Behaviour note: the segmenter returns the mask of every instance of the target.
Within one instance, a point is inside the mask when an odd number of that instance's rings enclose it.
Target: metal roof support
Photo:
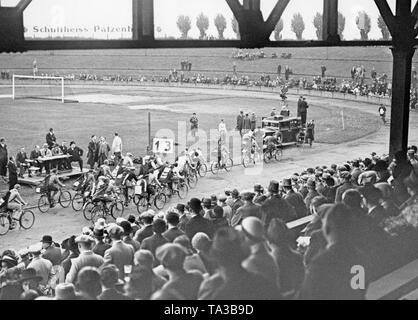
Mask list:
[[[323,40],[335,43],[341,41],[340,37],[338,33],[338,0],[324,0],[323,19],[323,28],[322,32],[323,32],[322,36]]]
[[[148,40],[154,40],[154,0],[132,0],[133,28],[133,40],[139,40],[137,41]]]

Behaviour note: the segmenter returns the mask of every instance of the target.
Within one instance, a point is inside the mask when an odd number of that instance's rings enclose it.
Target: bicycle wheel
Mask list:
[[[115,220],[120,217],[123,217],[124,209],[124,203],[120,201],[117,201],[111,205],[110,212],[111,215]]]
[[[283,151],[281,149],[277,149],[275,153],[275,157],[276,161],[281,161],[283,156]]]
[[[93,206],[95,207],[91,210],[91,220],[93,223],[94,224],[96,223],[98,219],[103,218],[106,220],[106,216],[105,211],[103,207],[104,206],[100,204],[100,205]]]
[[[140,195],[134,195],[133,200],[134,204],[137,206],[140,202],[142,198]]]
[[[2,215],[0,217],[0,235],[6,235],[8,232],[10,228],[10,223],[7,217],[8,216]]]
[[[178,188],[178,194],[179,198],[183,200],[184,199],[187,197],[188,193],[188,187],[186,183],[182,182],[183,183],[179,183]]]
[[[271,156],[270,152],[265,152],[263,156],[263,159],[266,164],[270,163],[272,158],[272,154]]]
[[[91,221],[92,219],[92,212],[95,206],[91,201],[89,201],[85,203],[83,207],[83,215],[84,217],[87,221]]]
[[[71,202],[73,210],[77,212],[81,211],[83,208],[84,204],[84,200],[82,195],[78,193],[73,197],[73,198]]]
[[[19,221],[20,227],[26,230],[30,229],[34,224],[35,222],[35,216],[33,212],[29,210],[25,210],[21,215]]]
[[[147,199],[144,197],[140,197],[140,198],[137,204],[137,211],[140,215],[141,214],[147,210],[148,210],[148,208]]]
[[[249,157],[246,155],[245,155],[242,160],[242,164],[244,168],[246,168],[251,165],[251,161]]]
[[[211,165],[211,172],[215,175],[217,175],[219,172],[219,164],[217,162],[213,162]]]
[[[207,173],[207,171],[208,169],[206,164],[201,164],[198,170],[198,173],[200,177],[205,177]]]
[[[62,208],[68,208],[70,206],[72,199],[71,193],[67,191],[62,191],[60,194],[59,198],[59,202]]]
[[[47,213],[50,207],[49,201],[47,195],[42,195],[38,201],[38,208],[41,213]]]
[[[154,200],[154,205],[158,210],[162,210],[165,206],[167,202],[167,198],[165,194],[164,193],[160,193],[158,194],[157,194]]]
[[[230,172],[232,170],[233,166],[233,161],[232,159],[228,159],[226,162],[224,167],[227,172]]]

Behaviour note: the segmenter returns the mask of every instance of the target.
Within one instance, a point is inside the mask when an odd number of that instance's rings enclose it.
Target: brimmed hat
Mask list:
[[[263,224],[261,220],[255,217],[248,217],[243,220],[241,225],[241,229],[244,233],[250,240],[261,241],[265,239],[264,232],[264,228]]]
[[[337,170],[340,171],[348,171],[346,166],[341,165],[339,166],[338,166]]]
[[[159,247],[156,250],[156,257],[164,267],[169,268],[182,268],[185,259],[187,255],[186,250],[181,245],[177,244],[173,244],[169,243]]]
[[[347,171],[343,171],[340,175],[341,178],[344,179],[348,180],[351,179],[351,174]]]
[[[127,234],[131,234],[132,232],[132,225],[127,221],[123,221],[120,223],[120,227],[122,227],[126,235]]]
[[[72,300],[76,298],[75,288],[73,284],[71,283],[60,283],[62,284],[58,284],[55,289],[55,300]]]
[[[268,191],[272,193],[278,193],[279,191],[279,182],[274,180],[272,180],[269,185]]]
[[[208,235],[202,232],[198,232],[200,233],[196,233],[192,239],[191,243],[193,248],[200,251],[205,251],[209,249],[211,245],[211,241]]]
[[[255,184],[254,187],[254,191],[257,192],[262,192],[264,189],[262,185],[260,184]]]
[[[254,198],[255,197],[255,193],[250,190],[246,190],[242,192],[241,192],[240,196],[242,200],[248,201],[252,201]]]
[[[203,205],[206,206],[211,206],[212,204],[212,200],[208,198],[204,198],[203,201]]]
[[[44,243],[52,244],[53,242],[53,240],[51,236],[47,235],[45,235],[44,237],[43,235],[41,242]]]
[[[4,255],[4,256],[0,258],[0,263],[3,262],[5,262],[12,267],[13,267],[17,266],[18,262],[16,258],[8,255]]]
[[[184,212],[185,210],[185,205],[183,204],[177,204],[176,209],[181,212]]]
[[[238,190],[237,189],[233,189],[231,193],[232,196],[235,197],[239,197],[239,193],[240,194]]]
[[[34,280],[32,281],[41,281],[42,279],[42,277],[37,275],[36,270],[32,268],[28,268],[28,269],[23,270],[18,280],[18,282],[22,282]]]
[[[88,235],[80,235],[82,236],[78,236],[75,240],[76,243],[94,243],[94,239],[90,236]]]
[[[196,212],[200,212],[202,208],[201,202],[202,201],[196,198],[192,198],[189,203],[190,208],[194,211]]]
[[[102,239],[104,236],[104,228],[100,226],[94,228],[93,234],[95,238]]]
[[[287,178],[285,179],[283,179],[283,187],[292,187],[292,180]]]

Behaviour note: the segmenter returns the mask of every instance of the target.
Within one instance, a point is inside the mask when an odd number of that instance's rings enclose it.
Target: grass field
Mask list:
[[[212,76],[220,77],[232,72],[232,66],[235,61],[239,74],[249,74],[255,77],[263,73],[276,74],[278,63],[283,66],[288,65],[292,68],[296,76],[305,76],[320,75],[320,66],[325,65],[327,69],[327,75],[339,78],[350,78],[350,68],[355,65],[365,65],[368,77],[373,66],[380,75],[384,72],[391,78],[392,71],[392,55],[389,48],[384,47],[358,48],[269,48],[263,49],[268,58],[252,61],[238,61],[231,58],[233,49],[229,48],[219,49],[158,49],[136,50],[103,50],[81,51],[30,52],[22,54],[6,54],[0,55],[0,70],[8,70],[20,74],[27,74],[32,72],[32,62],[36,57],[40,73],[79,73],[83,72],[103,75],[118,74],[123,74],[135,76],[142,75],[167,75],[169,70],[180,69],[180,60],[189,59],[193,64],[193,73],[202,73]],[[272,53],[276,53],[280,56],[283,52],[292,53],[292,60],[270,59]],[[415,55],[414,66],[418,66],[418,59]]]
[[[200,128],[207,132],[217,127],[221,118],[225,118],[229,131],[235,128],[237,114],[242,110],[256,113],[259,119],[270,114],[272,107],[280,107],[276,96],[272,95],[262,98],[249,95],[241,97],[220,96],[212,92],[205,94],[189,92],[167,92],[163,89],[159,90],[132,88],[114,90],[111,87],[97,91],[102,93],[91,93],[92,88],[84,89],[73,89],[74,96],[82,102],[76,103],[62,104],[56,101],[38,100],[34,99],[28,100],[22,99],[13,101],[9,98],[0,99],[0,135],[7,137],[10,153],[15,154],[21,146],[25,146],[27,151],[31,151],[34,145],[44,143],[46,133],[51,126],[55,129],[58,141],[64,140],[68,142],[74,140],[85,150],[91,134],[102,135],[111,143],[115,131],[119,132],[124,141],[126,151],[130,151],[137,155],[143,155],[148,142],[147,113],[152,111],[152,137],[161,129],[173,131],[178,142],[185,133],[178,130],[179,122],[183,122],[188,132],[190,115],[195,112],[199,115]],[[320,103],[312,103],[308,116],[317,122],[316,138],[318,142],[332,144],[350,141],[376,131],[379,126],[379,121],[374,115],[364,112],[353,112],[348,109],[343,111],[346,130],[342,130],[342,109],[325,101]],[[290,100],[290,107],[292,114],[296,114],[296,100]],[[2,88],[0,94],[8,93],[8,89]]]

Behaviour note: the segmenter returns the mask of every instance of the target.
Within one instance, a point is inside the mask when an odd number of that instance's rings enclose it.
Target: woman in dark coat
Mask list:
[[[306,139],[307,141],[311,146],[314,140],[315,131],[315,127],[314,120],[312,120],[307,124]]]
[[[17,165],[16,165],[14,157],[10,157],[9,160],[8,164],[9,180],[9,190],[13,189],[14,187],[18,182],[18,172]]]
[[[87,162],[90,167],[90,169],[94,169],[95,164],[97,161],[97,148],[96,137],[94,136],[92,136],[88,146],[88,150],[87,157],[88,158]]]

